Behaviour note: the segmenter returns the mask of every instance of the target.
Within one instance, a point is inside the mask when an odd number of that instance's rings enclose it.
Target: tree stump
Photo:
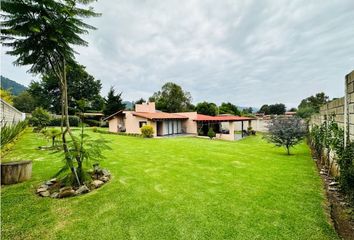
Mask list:
[[[1,163],[1,184],[4,185],[12,184],[22,182],[31,178],[32,170],[32,161],[17,161],[15,162],[11,162]]]

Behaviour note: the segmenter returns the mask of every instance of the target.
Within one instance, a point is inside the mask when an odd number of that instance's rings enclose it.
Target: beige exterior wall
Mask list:
[[[197,119],[197,112],[178,112],[180,113],[176,113],[176,114],[188,117],[188,119],[182,122],[182,125],[183,133],[193,134],[197,134],[198,133],[197,128],[197,122],[192,120]]]
[[[225,126],[225,129],[229,130],[229,134],[217,133],[216,136],[217,139],[221,139],[225,140],[234,141],[235,139],[235,133],[234,133],[236,129],[237,122],[224,122],[222,123],[223,129]]]
[[[1,107],[0,108],[0,125],[2,126],[5,124],[10,125],[14,123],[16,123],[25,119],[25,114],[21,112],[12,106],[10,105],[0,98]]]

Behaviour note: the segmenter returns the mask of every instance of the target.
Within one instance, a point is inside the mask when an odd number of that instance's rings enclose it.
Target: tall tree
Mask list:
[[[13,103],[14,101],[14,107],[21,111],[22,112],[29,113],[33,111],[36,107],[36,103],[34,98],[32,96],[28,91],[22,91],[18,96],[14,97]]]
[[[66,137],[69,133],[73,143],[74,152],[80,152],[80,147],[76,139],[71,132],[69,121],[68,89],[67,78],[67,62],[73,62],[75,53],[73,46],[78,45],[86,46],[87,42],[81,38],[80,34],[88,33],[88,30],[96,28],[83,22],[82,18],[94,17],[99,15],[90,8],[85,8],[92,0],[48,0],[44,1],[40,0],[6,0],[1,2],[1,7],[3,12],[2,17],[5,20],[1,23],[2,29],[1,34],[1,38],[3,45],[12,48],[6,53],[18,57],[14,63],[15,65],[30,65],[29,72],[37,74],[40,73],[45,74],[54,73],[60,83],[60,87],[62,122],[65,126],[62,136],[63,148],[67,165],[71,170],[80,186],[83,181],[83,174],[81,154],[73,154],[69,149]]]
[[[83,98],[88,104],[87,110],[102,111],[104,102],[100,95],[100,91],[102,87],[101,81],[96,79],[91,75],[86,72],[85,67],[73,62],[68,64],[67,69],[68,93],[70,97],[68,100],[69,108],[69,114],[74,114],[78,109],[77,102]],[[53,72],[49,72],[42,77],[41,81],[37,82],[31,82],[28,90],[35,99],[38,105],[52,112],[60,114],[61,110],[60,85],[54,73]]]
[[[297,109],[309,107],[315,110],[315,112],[319,112],[321,106],[328,102],[329,98],[330,97],[326,96],[324,92],[321,92],[309,97],[302,100]]]
[[[270,113],[269,105],[268,104],[264,104],[264,106],[263,104],[258,112],[260,113],[264,113],[265,115],[269,115]]]
[[[211,103],[204,101],[205,102],[198,103],[195,108],[195,111],[196,109],[197,113],[202,114],[213,116],[219,115],[218,114],[218,108],[216,104],[215,103]]]
[[[277,104],[273,104],[269,106],[269,110],[270,114],[281,115],[285,113],[286,111],[286,106],[284,104],[280,103],[275,103]]]
[[[103,111],[106,116],[108,116],[120,110],[124,110],[125,109],[125,105],[123,102],[122,97],[121,99],[122,92],[117,94],[115,93],[115,89],[112,87],[111,87],[105,100],[105,106],[104,111]]]
[[[154,93],[152,97],[148,98],[150,102],[155,102],[156,106],[157,109],[162,111],[169,112],[181,112],[190,110],[192,106],[191,101],[192,100],[191,96],[189,92],[183,91],[182,87],[174,83],[170,82],[168,82],[161,87],[163,88],[159,91]]]
[[[223,102],[220,106],[219,109],[219,113],[221,114],[225,114],[240,115],[241,113],[239,109],[238,110],[237,106],[231,103],[230,102],[226,103]]]

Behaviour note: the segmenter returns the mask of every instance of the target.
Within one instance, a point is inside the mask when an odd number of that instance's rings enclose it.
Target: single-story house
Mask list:
[[[165,136],[183,134],[202,135],[206,135],[209,128],[212,127],[216,133],[216,138],[228,140],[235,140],[236,122],[241,122],[241,135],[243,128],[243,123],[244,121],[248,122],[248,126],[251,126],[253,118],[236,116],[210,116],[199,114],[196,112],[189,112],[167,113],[156,110],[154,102],[135,104],[135,111],[119,111],[105,118],[109,123],[109,132],[141,133],[140,128],[145,125],[151,125],[154,130],[154,136]]]

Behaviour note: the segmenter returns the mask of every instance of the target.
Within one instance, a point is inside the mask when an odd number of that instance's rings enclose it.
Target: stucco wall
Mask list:
[[[188,117],[188,120],[183,121],[182,123],[182,127],[183,133],[193,134],[197,134],[197,122],[192,120],[197,119],[197,112],[178,112],[180,113],[176,113],[176,114]]]
[[[0,118],[1,116],[0,123],[2,127],[4,124],[11,125],[11,124],[16,123],[25,119],[25,114],[21,112],[12,106],[10,105],[0,98],[1,105],[0,110]]]

